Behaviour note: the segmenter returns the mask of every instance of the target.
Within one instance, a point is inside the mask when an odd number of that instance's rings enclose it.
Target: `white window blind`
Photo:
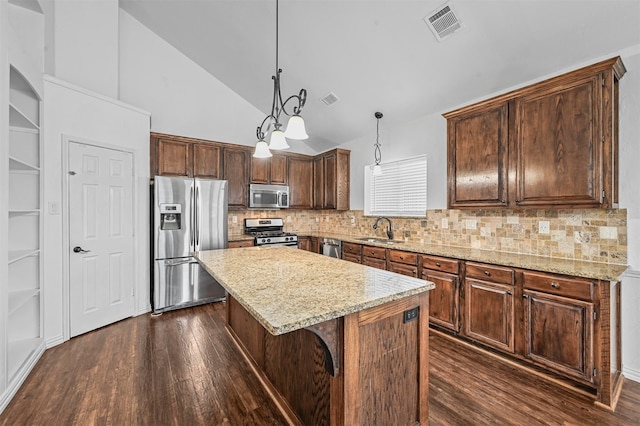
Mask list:
[[[382,175],[373,175],[373,165],[365,165],[365,191],[365,215],[398,216],[412,216],[425,217],[427,208],[427,155],[424,155],[382,164],[381,163]]]

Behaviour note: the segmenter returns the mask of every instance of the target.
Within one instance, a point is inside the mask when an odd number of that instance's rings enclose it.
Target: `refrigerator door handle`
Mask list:
[[[190,246],[191,251],[193,251],[195,246],[195,241],[194,222],[195,222],[194,218],[195,212],[194,213],[195,208],[194,201],[194,187],[192,186],[190,190],[190,204],[191,208],[190,223],[190,242],[191,248]]]
[[[194,210],[195,218],[195,243],[194,250],[200,250],[200,220],[201,220],[199,212],[201,208],[200,203],[200,189],[197,181],[195,186],[196,196],[196,202]]]

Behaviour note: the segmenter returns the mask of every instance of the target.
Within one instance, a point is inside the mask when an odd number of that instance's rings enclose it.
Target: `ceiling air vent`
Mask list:
[[[439,42],[441,41],[463,27],[462,24],[456,15],[451,3],[452,2],[447,2],[434,11],[425,16],[424,20]]]
[[[332,92],[331,92],[321,99],[323,103],[327,106],[330,106],[339,101],[339,98]]]

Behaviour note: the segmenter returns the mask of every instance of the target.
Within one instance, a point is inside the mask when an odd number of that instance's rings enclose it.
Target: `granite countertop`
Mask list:
[[[194,252],[195,258],[219,283],[273,335],[282,334],[430,290],[436,287],[434,283],[293,248],[277,246],[263,246]]]
[[[354,243],[401,250],[463,260],[480,262],[498,265],[573,276],[599,280],[618,281],[627,269],[627,265],[601,263],[539,256],[478,249],[430,244],[400,240],[392,244],[364,241],[362,236],[326,233],[305,234],[318,237],[332,238]]]

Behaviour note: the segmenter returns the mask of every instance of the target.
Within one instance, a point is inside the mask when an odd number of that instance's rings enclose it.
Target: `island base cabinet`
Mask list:
[[[290,423],[304,425],[407,425],[428,424],[428,291],[348,315],[326,322],[337,328],[339,337],[333,341],[306,328],[275,336],[265,330],[259,331],[255,327],[262,327],[245,308],[229,295],[227,307],[228,329],[263,384]],[[408,310],[417,314],[406,318]],[[332,366],[332,356],[339,361]]]
[[[356,425],[403,425],[428,424],[428,292],[349,315],[344,318],[344,421],[337,424]],[[405,312],[415,308],[419,309],[418,317],[414,321],[405,322]]]

